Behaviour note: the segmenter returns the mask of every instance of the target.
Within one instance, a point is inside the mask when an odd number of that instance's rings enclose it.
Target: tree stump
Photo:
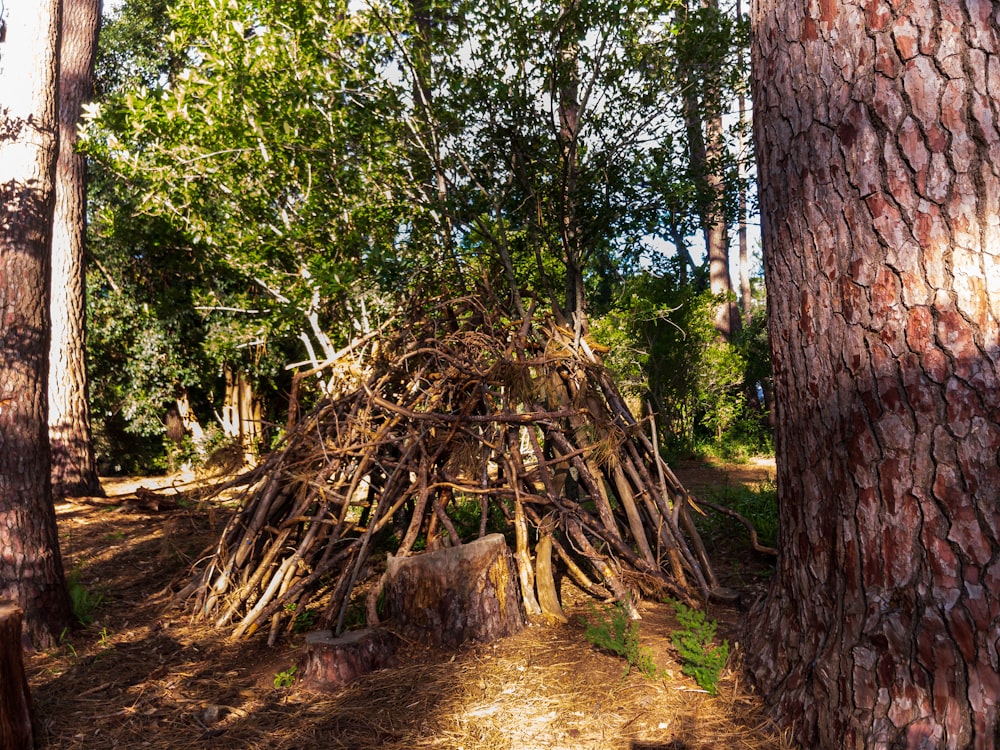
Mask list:
[[[401,633],[448,648],[469,640],[488,642],[516,632],[524,627],[526,620],[513,558],[502,534],[491,534],[470,543],[410,557],[388,556],[385,607]]]
[[[30,692],[24,670],[22,651],[22,610],[11,600],[0,600],[0,741],[0,748],[7,750],[30,750],[34,745],[33,708]]]
[[[348,685],[367,673],[394,665],[397,642],[392,633],[379,627],[348,632],[336,639],[330,630],[316,631],[306,635],[306,651],[302,664],[301,681],[304,687],[316,690],[329,690]]]

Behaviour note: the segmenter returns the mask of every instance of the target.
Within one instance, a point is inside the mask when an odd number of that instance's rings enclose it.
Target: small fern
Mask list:
[[[623,676],[627,675],[633,667],[649,678],[654,678],[660,675],[661,671],[656,665],[651,648],[640,645],[639,638],[639,624],[629,618],[627,609],[621,602],[601,613],[591,604],[591,612],[594,620],[587,623],[584,636],[588,641],[597,647],[623,657],[627,662]]]
[[[717,686],[721,673],[727,662],[729,653],[728,642],[724,639],[720,647],[713,645],[718,623],[706,619],[705,615],[702,611],[691,608],[679,602],[672,602],[680,628],[672,633],[671,638],[674,646],[681,656],[683,673],[695,679],[698,685],[713,695],[717,694]]]

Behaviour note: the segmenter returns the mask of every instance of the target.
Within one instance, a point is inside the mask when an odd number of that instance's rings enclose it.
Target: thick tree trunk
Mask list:
[[[517,632],[525,625],[525,616],[513,558],[502,535],[492,534],[470,543],[410,557],[389,556],[385,592],[386,608],[398,628],[408,636],[440,645],[455,646],[469,640],[487,642]]]
[[[52,0],[35,4],[20,3],[9,10],[0,68],[3,113],[0,125],[0,367],[0,530],[0,597],[14,599],[24,611],[26,629],[38,646],[52,644],[69,620],[70,607],[60,557],[50,481],[47,412],[47,387],[49,340],[49,258],[53,209],[53,182],[57,150],[56,123],[57,48],[60,2]]]
[[[1000,511],[1000,376],[1000,144],[995,105],[1000,83],[1000,29],[994,4],[917,0],[904,6],[884,1],[823,2],[756,0],[753,55],[756,136],[776,394],[781,557],[769,594],[750,619],[747,664],[778,718],[795,725],[799,741],[808,748],[991,748],[1000,747]]]
[[[33,705],[24,669],[22,653],[22,611],[10,600],[0,599],[0,681],[0,747],[4,750],[31,750],[34,746],[35,735]]]
[[[87,396],[87,377],[85,359],[85,273],[84,250],[86,230],[86,159],[75,151],[82,106],[92,93],[93,69],[100,23],[101,0],[64,0],[60,54],[59,104],[59,152],[55,186],[56,196],[52,246],[52,297],[51,302],[52,340],[50,346],[49,405],[49,425],[52,459],[53,497],[104,496],[98,476],[92,442]]]

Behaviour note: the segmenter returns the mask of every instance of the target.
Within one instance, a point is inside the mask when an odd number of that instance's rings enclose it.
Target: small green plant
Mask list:
[[[296,633],[301,633],[312,629],[319,617],[319,612],[314,609],[308,608],[294,616],[293,623],[293,631]]]
[[[70,653],[75,660],[79,658],[74,646],[67,638],[68,628],[64,628],[60,634],[58,641],[58,645]]]
[[[93,622],[95,612],[104,600],[104,594],[87,589],[80,581],[80,572],[77,567],[67,575],[67,586],[70,597],[73,616],[82,624],[87,625]]]
[[[713,645],[718,623],[706,619],[704,612],[689,607],[680,602],[672,602],[680,628],[671,634],[672,643],[681,656],[683,673],[695,679],[698,685],[714,696],[717,692],[717,686],[721,673],[728,659],[729,651],[728,642],[724,639],[721,646]]]
[[[639,644],[639,623],[631,620],[626,606],[619,602],[602,612],[592,605],[591,610],[593,621],[587,623],[584,637],[595,646],[625,658],[627,662],[623,677],[634,667],[649,678],[656,678],[661,672],[655,663],[651,648]]]
[[[297,669],[297,665],[292,665],[287,669],[276,673],[274,680],[274,688],[287,688],[293,686],[295,679],[295,673]]]

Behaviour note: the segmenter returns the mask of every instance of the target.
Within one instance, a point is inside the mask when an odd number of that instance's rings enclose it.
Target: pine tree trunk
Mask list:
[[[84,103],[91,95],[100,16],[101,0],[64,0],[60,56],[59,111],[59,152],[55,188],[56,197],[52,247],[52,297],[51,301],[52,339],[50,346],[49,405],[49,426],[52,460],[53,497],[104,496],[98,476],[92,442],[87,395],[87,376],[85,358],[85,277],[84,250],[86,230],[86,160],[82,154],[76,153],[77,129]]]
[[[68,621],[70,609],[61,562],[50,483],[47,411],[47,385],[50,332],[49,309],[49,280],[54,171],[57,151],[56,126],[57,46],[60,2],[49,0],[35,4],[21,3],[8,10],[0,83],[5,110],[0,125],[0,330],[0,530],[0,597],[14,599],[25,612],[25,628],[38,646],[52,645]]]
[[[35,738],[33,705],[24,669],[22,653],[22,612],[12,601],[0,599],[0,681],[0,748],[7,750],[31,750],[35,745]]]
[[[488,642],[513,633],[524,627],[525,614],[518,584],[518,573],[512,556],[502,535],[492,534],[470,543],[409,557],[389,556],[385,592],[385,605],[399,630],[410,637],[445,646],[455,646],[469,640]]]
[[[747,663],[777,717],[796,726],[799,743],[808,748],[994,748],[1000,746],[1000,510],[1000,376],[1000,186],[995,92],[1000,88],[1000,31],[995,6],[988,3],[821,2],[757,0],[753,52],[756,137],[778,421],[777,435],[781,557],[768,597],[750,618]]]

